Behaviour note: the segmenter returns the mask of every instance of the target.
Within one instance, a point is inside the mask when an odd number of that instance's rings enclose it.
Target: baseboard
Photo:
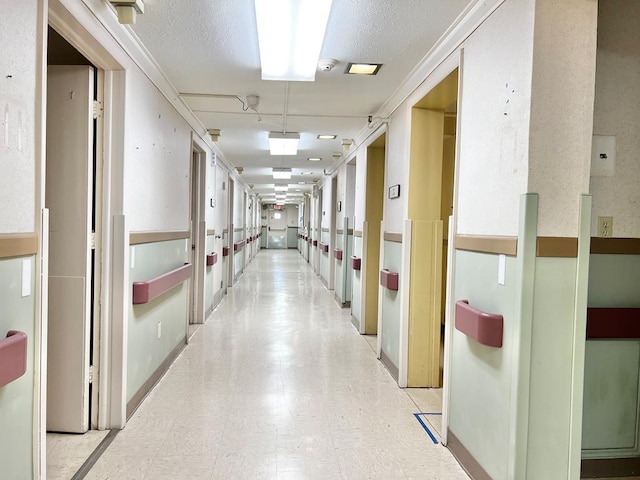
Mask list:
[[[399,370],[390,359],[383,350],[382,352],[381,350],[380,356],[380,360],[387,369],[391,375],[396,381],[397,383],[399,376]]]
[[[454,434],[449,430],[447,430],[447,443],[446,447],[450,450],[458,462],[472,480],[492,480],[483,468]]]
[[[142,386],[127,404],[127,420],[130,419],[133,414],[142,403],[144,399],[161,379],[178,356],[187,345],[186,338],[178,344],[162,363],[153,373],[147,381]]]
[[[351,316],[351,322],[358,332],[360,332],[360,319],[358,318],[352,313]]]
[[[627,477],[640,475],[640,457],[635,457],[631,458],[594,459],[583,459],[581,463],[581,478]]]

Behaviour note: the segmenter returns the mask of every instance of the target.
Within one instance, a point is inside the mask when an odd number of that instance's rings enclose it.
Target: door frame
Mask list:
[[[96,286],[95,301],[93,363],[93,382],[91,427],[100,430],[123,427],[126,421],[126,317],[128,310],[128,233],[122,212],[123,160],[125,151],[124,132],[125,90],[126,84],[123,66],[127,60],[123,51],[108,33],[103,25],[97,25],[91,13],[81,5],[63,6],[59,0],[50,0],[47,5],[39,3],[37,93],[39,99],[37,103],[36,169],[36,206],[40,219],[40,249],[39,276],[38,321],[35,342],[35,363],[40,366],[36,379],[36,401],[34,405],[34,471],[42,477],[46,471],[46,394],[48,323],[48,211],[44,207],[46,160],[47,29],[50,25],[97,68],[103,109],[97,125],[96,206],[96,268],[94,272]]]
[[[207,159],[206,150],[198,143],[192,131],[191,136],[191,166],[190,173],[191,177],[190,188],[191,243],[190,258],[193,268],[190,290],[190,306],[187,324],[203,324],[205,317],[205,281],[206,273],[205,269],[206,229],[204,196],[206,191],[206,175]]]

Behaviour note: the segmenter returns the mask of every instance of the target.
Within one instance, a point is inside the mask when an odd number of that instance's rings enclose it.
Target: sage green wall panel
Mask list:
[[[637,448],[637,423],[639,384],[640,340],[595,340],[587,342],[585,362],[584,409],[582,444],[583,457],[616,457],[633,455]],[[610,450],[610,452],[593,452],[593,450]]]
[[[572,363],[576,270],[578,261],[574,258],[537,258],[536,262],[531,349],[531,360],[529,414],[527,457],[527,479],[568,478],[568,465],[570,414],[572,378]]]
[[[35,303],[35,256],[0,260],[0,338],[5,338],[8,330],[18,330],[27,334],[27,370],[24,375],[0,389],[0,452],[0,477],[14,480],[29,480],[33,478],[33,429],[34,383]],[[23,260],[29,261],[31,270],[31,295],[22,298],[22,270]]]
[[[318,246],[316,250],[319,256],[320,262],[320,276],[327,286],[329,284],[330,266],[330,262],[334,260],[333,252],[323,253]],[[330,244],[330,232],[321,232],[320,237],[320,242],[327,244]]]
[[[404,287],[400,281],[398,291],[393,291],[380,287],[380,293],[382,305],[382,318],[381,333],[382,350],[395,366],[399,367],[400,324],[401,304],[401,289]],[[385,241],[383,245],[383,259],[381,269],[387,269],[392,272],[397,272],[402,279],[402,251],[403,247],[401,243]]]
[[[589,307],[640,307],[640,255],[617,255],[593,254],[590,257],[588,303]]]
[[[455,254],[455,300],[468,300],[470,305],[490,313],[502,314],[504,318],[503,339],[503,348],[495,348],[482,345],[455,329],[452,341],[451,383],[449,428],[494,480],[508,480],[508,465],[512,384],[515,367],[513,357],[518,330],[515,305],[517,282],[517,261],[515,257],[506,257],[505,286],[498,284],[499,255],[457,250]]]
[[[128,402],[177,346],[185,341],[189,300],[189,280],[147,303],[139,305],[131,305],[128,319],[127,400]],[[131,254],[136,258],[132,262],[133,266],[130,270],[130,282],[134,282],[147,280],[172,270],[184,264],[188,255],[185,251],[185,240],[177,240],[131,246]],[[161,338],[157,339],[158,323],[161,323]]]
[[[352,287],[351,308],[352,314],[357,320],[358,318],[358,324],[362,319],[361,304],[362,306],[362,282],[361,271],[350,269],[352,280]],[[359,258],[362,258],[362,249],[363,245],[361,237],[354,237],[353,255]]]
[[[213,304],[213,298],[218,289],[214,284],[214,270],[217,266],[217,264],[213,266],[207,266],[205,261],[205,289],[204,293],[205,303],[205,312],[209,311]],[[205,253],[207,255],[215,251],[215,235],[207,235]],[[218,254],[218,262],[221,262],[221,251]]]
[[[637,455],[638,405],[639,400],[638,381],[640,375],[639,340],[588,340],[585,355],[585,386],[583,403],[584,407],[582,440],[583,458],[612,458],[633,455]],[[620,255],[592,254],[590,258],[588,302],[589,307],[640,307],[640,255]]]
[[[343,250],[343,260],[341,261],[335,258],[334,252],[330,250],[329,254],[331,258],[331,261],[335,262],[335,271],[334,288],[335,294],[341,302],[345,302],[347,297],[343,298],[343,289],[345,281],[343,273],[343,262],[347,259],[346,254],[344,243],[345,236],[342,234],[337,234],[336,237],[335,248]]]

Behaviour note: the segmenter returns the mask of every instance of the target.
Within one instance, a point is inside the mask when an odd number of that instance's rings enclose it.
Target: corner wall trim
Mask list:
[[[640,255],[640,238],[615,238],[609,237],[605,238],[601,237],[592,237],[590,251],[591,254],[617,254]]]
[[[354,230],[353,234],[355,238],[356,237],[361,238],[363,237],[363,231],[358,230]]]
[[[0,234],[0,258],[5,258],[34,255],[38,252],[38,236],[34,233],[12,233],[8,234]]]
[[[151,231],[147,232],[131,232],[129,242],[130,245],[134,245],[167,241],[185,239],[190,238],[192,232],[188,231]]]
[[[577,237],[538,237],[536,244],[536,257],[576,258],[578,254],[578,241]]]
[[[455,235],[455,248],[459,250],[465,250],[483,253],[504,254],[510,256],[517,256],[517,248],[518,238],[509,236],[491,236],[469,235]]]
[[[493,480],[455,435],[449,430],[447,430],[447,447],[467,474],[474,480]]]

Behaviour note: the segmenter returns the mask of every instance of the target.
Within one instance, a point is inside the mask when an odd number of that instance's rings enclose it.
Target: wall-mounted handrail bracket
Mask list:
[[[0,388],[1,388],[19,378],[26,373],[27,367],[27,336],[24,332],[12,330],[7,333],[6,338],[0,340]]]
[[[399,287],[399,274],[395,272],[392,272],[387,269],[382,269],[380,272],[380,285],[388,290],[397,291]]]
[[[477,341],[479,343],[491,347],[501,348],[503,343],[503,316],[499,314],[493,314],[484,312],[469,305],[467,300],[460,300],[456,302],[455,317],[455,328],[461,332]]]

